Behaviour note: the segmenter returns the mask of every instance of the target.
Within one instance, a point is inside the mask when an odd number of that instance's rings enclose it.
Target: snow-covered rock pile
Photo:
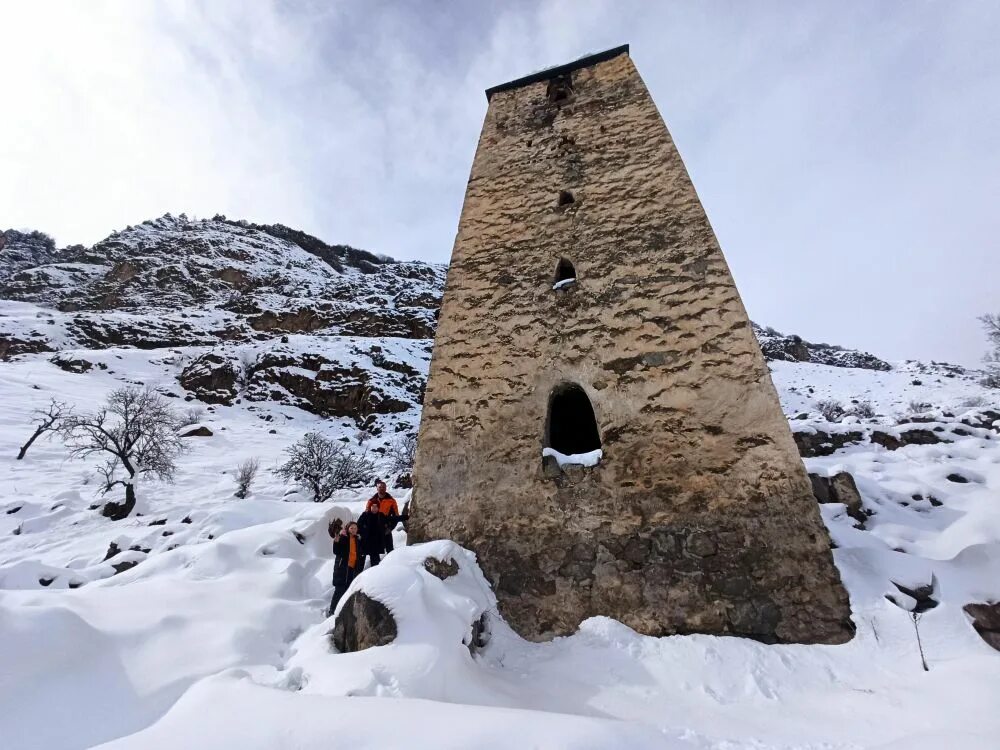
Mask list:
[[[869,353],[844,348],[839,346],[822,343],[818,344],[808,342],[796,335],[785,335],[770,327],[763,327],[753,323],[752,329],[767,360],[808,362],[830,366],[879,370],[890,370],[891,365]]]

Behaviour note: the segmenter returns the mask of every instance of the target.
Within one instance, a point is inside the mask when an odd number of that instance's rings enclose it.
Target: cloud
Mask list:
[[[324,237],[400,257],[447,261],[485,108],[485,87],[626,41],[686,161],[753,317],[778,328],[899,358],[906,356],[975,362],[984,344],[974,317],[995,307],[1000,166],[1000,67],[994,41],[1000,34],[1000,9],[992,2],[860,4],[574,2],[351,3],[214,0],[137,3],[111,0],[83,3],[56,1],[0,5],[5,110],[0,119],[0,225],[45,229],[62,242],[93,242],[117,228],[169,211],[283,222]]]

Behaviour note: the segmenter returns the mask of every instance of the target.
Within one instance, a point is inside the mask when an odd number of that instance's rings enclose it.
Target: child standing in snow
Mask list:
[[[333,577],[334,591],[328,615],[332,616],[341,598],[355,577],[360,571],[362,565],[361,540],[358,534],[358,524],[352,521],[344,528],[340,530],[334,542],[333,547],[335,561]]]
[[[373,499],[368,501],[365,511],[360,515],[357,522],[362,543],[361,544],[362,556],[369,559],[372,567],[379,564],[381,555],[384,551],[384,522],[379,512],[378,501]],[[365,568],[363,560],[360,569]]]

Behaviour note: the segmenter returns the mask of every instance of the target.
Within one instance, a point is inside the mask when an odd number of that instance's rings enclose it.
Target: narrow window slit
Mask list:
[[[561,207],[567,206],[575,203],[575,198],[572,192],[564,190],[560,192],[558,198],[557,205]]]

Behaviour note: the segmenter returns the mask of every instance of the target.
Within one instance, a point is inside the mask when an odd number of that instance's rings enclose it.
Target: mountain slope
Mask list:
[[[443,281],[445,267],[422,263],[398,263],[344,246],[332,246],[280,225],[266,226],[216,219],[193,220],[168,215],[115,233],[90,248],[76,246],[57,251],[39,246],[28,249],[25,242],[11,243],[0,252],[0,260],[13,251],[16,271],[0,280],[0,299],[27,303],[6,311],[0,321],[0,341],[8,340],[7,355],[43,348],[122,346],[150,348],[259,339],[278,332],[431,338]]]

